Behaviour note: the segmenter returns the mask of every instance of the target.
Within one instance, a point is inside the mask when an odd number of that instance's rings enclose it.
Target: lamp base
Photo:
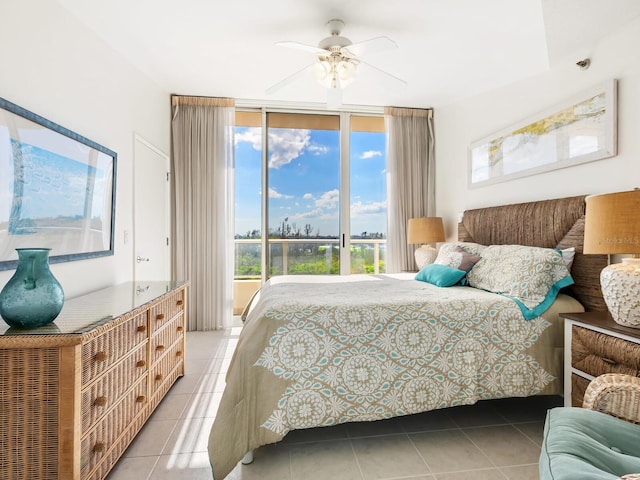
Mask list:
[[[640,259],[636,258],[624,258],[621,263],[607,266],[602,271],[600,277],[602,293],[608,308],[615,322],[621,325],[636,328],[640,328]]]
[[[438,251],[434,247],[427,245],[422,245],[421,247],[415,250],[415,258],[418,269],[419,270],[425,266],[434,262],[437,256]]]

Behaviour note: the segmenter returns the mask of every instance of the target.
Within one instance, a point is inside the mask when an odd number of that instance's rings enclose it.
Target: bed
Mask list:
[[[258,298],[253,301],[227,374],[227,382],[209,440],[209,455],[216,480],[223,479],[246,453],[260,446],[281,440],[290,430],[388,418],[458,405],[471,404],[486,399],[562,393],[563,333],[559,312],[606,309],[599,288],[599,272],[608,263],[605,255],[581,255],[584,226],[584,196],[566,198],[465,211],[458,229],[458,241],[442,244],[437,260],[463,259],[472,262],[463,278],[447,288],[435,285],[444,277],[417,282],[415,274],[359,275],[340,277],[274,277],[262,287]],[[526,294],[499,291],[500,278],[518,274],[522,269],[535,273],[517,282]],[[549,283],[540,299],[536,295],[538,271]],[[571,251],[570,262],[564,255]]]

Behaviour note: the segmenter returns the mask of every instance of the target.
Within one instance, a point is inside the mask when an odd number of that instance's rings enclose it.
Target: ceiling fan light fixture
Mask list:
[[[327,88],[331,88],[333,79],[332,72],[332,67],[331,62],[327,59],[319,59],[314,65],[313,69],[314,75],[319,84]]]
[[[355,77],[356,71],[356,66],[353,62],[349,61],[340,61],[337,66],[337,73],[340,80],[340,86],[345,87],[352,83]]]
[[[334,88],[342,88],[347,86],[353,82],[356,70],[356,65],[355,61],[343,57],[333,56],[327,57],[320,57],[314,66],[314,74],[316,79],[323,87],[331,89]]]
[[[397,86],[407,86],[405,81],[370,64],[360,58],[368,51],[372,52],[393,48],[397,48],[397,44],[385,36],[374,37],[354,44],[347,38],[340,35],[345,23],[338,19],[333,19],[326,23],[331,35],[319,41],[317,46],[291,41],[278,42],[277,45],[313,53],[316,57],[316,61],[310,64],[267,89],[267,94],[272,94],[284,86],[310,73],[327,91],[327,106],[340,107],[342,99],[342,89],[352,83],[359,75],[358,70],[363,64],[367,70],[367,75],[374,74],[382,78],[388,83],[392,82]]]

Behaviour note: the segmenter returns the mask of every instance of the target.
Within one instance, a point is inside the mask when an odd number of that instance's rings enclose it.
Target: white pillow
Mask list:
[[[571,270],[571,266],[572,266],[575,255],[575,247],[571,247],[559,250],[562,256],[562,258],[568,269]]]

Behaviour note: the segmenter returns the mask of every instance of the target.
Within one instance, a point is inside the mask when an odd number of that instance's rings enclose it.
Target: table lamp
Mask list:
[[[437,255],[437,250],[432,246],[427,244],[438,242],[443,242],[445,239],[442,217],[421,217],[419,218],[413,218],[408,220],[407,239],[407,244],[421,244],[422,246],[415,250],[415,257],[416,263],[419,269],[428,264],[433,263]]]
[[[618,324],[640,329],[640,190],[635,190],[608,194],[586,196],[586,215],[583,254],[633,254],[633,258],[623,258],[622,263],[610,264],[601,271],[600,280],[603,297],[613,318]]]

